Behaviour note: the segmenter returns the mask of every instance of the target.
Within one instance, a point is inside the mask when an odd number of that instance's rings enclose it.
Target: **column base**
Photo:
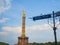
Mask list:
[[[18,44],[16,45],[28,45],[28,37],[23,37],[25,38],[19,37],[18,38]]]

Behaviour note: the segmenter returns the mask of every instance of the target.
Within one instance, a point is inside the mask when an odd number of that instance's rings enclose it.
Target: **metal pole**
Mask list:
[[[54,35],[55,41],[55,45],[57,45],[57,42],[56,31],[57,28],[55,26],[55,21],[54,10],[53,12],[53,27]]]

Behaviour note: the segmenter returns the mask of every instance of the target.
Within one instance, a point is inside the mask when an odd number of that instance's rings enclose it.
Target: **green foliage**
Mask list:
[[[33,42],[35,43],[30,43],[30,45],[54,45],[54,42],[43,43],[39,43]],[[60,42],[57,42],[57,45],[60,45]]]
[[[9,44],[4,42],[0,42],[0,45],[9,45]]]

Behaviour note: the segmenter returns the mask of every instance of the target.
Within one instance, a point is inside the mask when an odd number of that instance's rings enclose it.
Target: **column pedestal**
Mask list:
[[[18,38],[18,45],[28,45],[28,37],[23,37],[25,38],[19,37]]]

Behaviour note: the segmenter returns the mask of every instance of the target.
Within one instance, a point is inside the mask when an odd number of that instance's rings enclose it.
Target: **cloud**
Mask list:
[[[10,9],[11,5],[11,0],[0,0],[0,13],[5,12],[5,11]]]
[[[1,20],[0,18],[0,23],[4,23],[8,20],[10,19],[6,18],[2,18]]]
[[[7,35],[7,32],[0,32],[0,35]]]
[[[38,30],[48,30],[52,28],[47,24],[43,24],[45,25],[38,25],[28,26],[26,27],[26,31]],[[7,27],[2,27],[2,30],[8,32],[20,33],[22,29],[19,25],[19,27],[15,27],[5,26]]]
[[[2,30],[8,32],[20,33],[21,31],[21,27],[3,27]]]
[[[53,29],[47,24],[44,24],[42,25],[37,25],[27,26],[26,29],[26,33],[30,33],[35,30],[36,30],[39,31],[37,30],[43,31],[48,30],[48,31]],[[2,27],[2,29],[3,31],[2,34],[5,34],[3,32],[7,32],[6,33],[6,34],[10,33],[19,34],[20,32],[20,35],[22,31],[22,27],[19,26],[17,27],[5,26],[6,27]],[[59,25],[58,29],[60,27]]]
[[[44,25],[36,25],[30,26],[26,29],[29,30],[48,30],[52,28],[47,24],[42,24]]]

